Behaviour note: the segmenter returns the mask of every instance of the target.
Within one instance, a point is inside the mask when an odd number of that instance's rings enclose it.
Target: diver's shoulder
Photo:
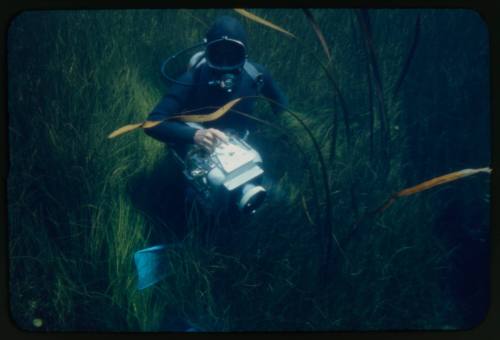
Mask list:
[[[201,71],[202,66],[196,68],[191,68],[187,70],[179,76],[178,76],[176,80],[182,83],[184,83],[196,85],[200,77]]]
[[[252,60],[247,60],[247,62],[254,66],[257,70],[258,71],[262,73],[268,73],[268,72],[267,68],[263,65]]]

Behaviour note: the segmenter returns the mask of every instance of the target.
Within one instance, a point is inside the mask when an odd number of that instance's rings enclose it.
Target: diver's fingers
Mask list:
[[[203,139],[209,140],[211,141],[215,139],[212,133],[208,128],[207,130],[205,130],[203,137]]]
[[[210,131],[203,129],[199,129],[201,130],[196,131],[193,139],[194,139],[195,144],[198,144],[209,152],[213,152],[214,147],[214,143],[213,139],[215,139],[210,136]]]
[[[209,129],[208,131],[207,129],[204,135],[204,139],[208,140],[209,141],[213,144],[215,144],[216,143],[218,138],[217,137],[215,133],[211,130]]]
[[[214,148],[214,142],[209,138],[205,136],[204,137],[202,140],[202,145],[207,151],[212,152],[213,152]]]
[[[216,129],[210,128],[209,130],[212,134],[214,136],[218,139],[222,141],[223,142],[227,143],[228,141],[228,137],[221,131]]]
[[[213,147],[214,143],[212,139],[210,137],[206,136],[202,139],[203,146],[204,145],[209,147]]]

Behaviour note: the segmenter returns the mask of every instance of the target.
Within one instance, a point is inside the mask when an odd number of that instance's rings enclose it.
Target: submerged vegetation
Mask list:
[[[254,9],[251,16],[242,10],[174,10],[60,11],[25,12],[14,18],[8,36],[9,179],[8,185],[10,308],[13,321],[23,330],[183,331],[191,327],[203,331],[425,329],[460,329],[473,327],[485,317],[489,297],[489,177],[481,174],[445,184],[441,183],[490,170],[489,120],[488,35],[478,14],[463,10],[332,10]],[[266,169],[274,179],[273,193],[258,213],[235,224],[222,218],[208,221],[194,207],[178,219],[168,210],[177,173],[165,146],[137,130],[111,140],[107,137],[120,126],[142,121],[166,90],[158,70],[163,58],[200,41],[213,19],[220,14],[241,15],[249,34],[250,59],[266,65],[289,98],[291,112],[274,117],[262,101],[254,114],[261,123],[254,135]],[[154,286],[138,291],[133,253],[151,245],[181,241],[183,246],[170,248],[170,275]],[[139,123],[121,131],[145,126]]]

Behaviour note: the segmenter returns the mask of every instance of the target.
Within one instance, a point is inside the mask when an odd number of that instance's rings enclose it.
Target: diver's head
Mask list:
[[[207,43],[205,52],[205,56],[208,66],[217,71],[228,72],[240,71],[246,60],[247,56],[246,44],[247,42],[245,30],[241,24],[236,18],[229,16],[221,16],[216,19],[214,23],[208,31],[205,38]]]

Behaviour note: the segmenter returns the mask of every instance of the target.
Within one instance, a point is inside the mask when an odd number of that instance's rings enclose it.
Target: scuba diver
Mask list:
[[[219,142],[227,142],[228,138],[222,130],[230,131],[240,137],[246,136],[255,129],[255,121],[235,112],[252,114],[257,96],[261,95],[271,100],[270,105],[274,113],[279,113],[287,104],[287,100],[265,67],[248,60],[247,41],[246,32],[242,25],[236,18],[229,16],[220,16],[215,21],[206,34],[204,42],[184,50],[166,59],[162,66],[162,75],[172,83],[167,93],[149,114],[147,121],[159,121],[180,113],[201,115],[210,113],[232,100],[238,98],[243,98],[232,109],[219,119],[204,123],[204,126],[176,121],[165,121],[152,128],[144,129],[146,134],[170,146],[174,151],[178,159],[184,159],[188,150],[194,143],[211,152]],[[167,64],[181,54],[199,47],[205,48],[192,56],[186,72],[176,79],[169,76],[165,70]]]
[[[278,114],[287,104],[287,100],[265,67],[248,60],[246,31],[236,18],[229,16],[220,16],[215,21],[206,34],[203,43],[181,51],[164,61],[161,69],[163,76],[172,83],[167,93],[148,115],[147,121],[161,121],[173,115],[184,114],[202,115],[211,113],[233,99],[251,96],[239,101],[232,109],[248,114],[252,113],[257,96],[261,95],[272,100],[271,109]],[[173,152],[174,159],[182,161],[192,146],[197,146],[212,153],[217,144],[227,142],[228,137],[223,131],[227,131],[246,139],[250,132],[255,131],[255,121],[230,110],[222,117],[214,121],[203,123],[203,126],[179,121],[164,121],[155,127],[144,129],[146,134],[168,145]],[[171,162],[167,162],[168,168],[160,174],[166,177],[169,184],[153,185],[151,195],[163,217],[170,220],[173,227],[183,229],[175,232],[178,237],[186,232],[186,209],[196,196],[196,192],[179,170]],[[165,66],[179,55],[190,51],[197,47],[203,49],[191,57],[188,68],[181,76],[174,79],[165,72]],[[265,188],[253,186],[245,193],[241,194],[241,187],[239,200],[250,206],[250,200],[261,203],[265,194]],[[223,218],[231,219],[238,214],[238,209],[229,209]],[[215,201],[209,198],[204,201]]]

